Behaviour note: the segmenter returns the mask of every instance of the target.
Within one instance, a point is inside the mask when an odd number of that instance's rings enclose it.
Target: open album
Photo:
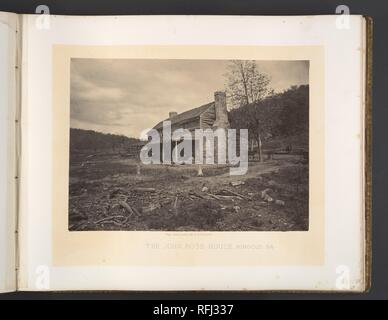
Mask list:
[[[371,67],[371,19],[358,16],[59,16],[0,13],[0,140],[0,291],[129,290],[175,290],[329,291],[364,292],[370,287],[370,245]]]

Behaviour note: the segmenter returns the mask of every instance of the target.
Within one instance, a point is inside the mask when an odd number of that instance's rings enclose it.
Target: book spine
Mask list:
[[[365,291],[369,291],[371,287],[372,252],[372,64],[373,42],[373,21],[371,17],[365,17],[365,54],[365,116],[364,120],[365,138],[365,147],[364,166],[365,170],[364,174],[365,196],[365,256]]]

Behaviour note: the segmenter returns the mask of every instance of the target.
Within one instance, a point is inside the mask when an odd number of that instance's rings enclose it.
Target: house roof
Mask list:
[[[171,119],[168,118],[160,122],[155,126],[154,125],[154,129],[158,130],[163,128],[163,122],[169,120],[171,121],[171,125],[173,126],[182,123],[184,123],[190,120],[194,119],[198,117],[207,110],[214,105],[214,102],[212,102],[201,106],[187,111],[177,115]]]

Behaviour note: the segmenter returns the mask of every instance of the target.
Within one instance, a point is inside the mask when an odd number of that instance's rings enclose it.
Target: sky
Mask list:
[[[227,68],[230,62],[225,60],[157,60],[117,59],[90,59],[72,58],[71,63],[70,96],[71,110],[71,127],[107,133],[118,134],[136,138],[140,138],[142,132],[154,126],[160,121],[168,118],[169,112],[174,111],[180,113],[213,101],[215,91],[225,90]],[[309,65],[307,61],[256,61],[259,71],[268,75],[271,80],[270,85],[276,92],[280,92],[294,85],[308,84]]]

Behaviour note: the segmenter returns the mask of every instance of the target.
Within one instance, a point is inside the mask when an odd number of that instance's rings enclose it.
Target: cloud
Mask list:
[[[121,134],[137,138],[144,129],[151,128],[158,122],[166,118],[170,111],[182,112],[197,107],[214,100],[214,92],[224,89],[225,80],[224,76],[227,70],[228,61],[218,60],[145,60],[123,59],[85,59],[73,58],[71,62],[71,113],[71,126],[76,128],[89,129],[107,133]],[[308,63],[303,61],[258,61],[259,69],[271,76],[271,84],[276,91],[281,91],[292,85],[308,83]]]

